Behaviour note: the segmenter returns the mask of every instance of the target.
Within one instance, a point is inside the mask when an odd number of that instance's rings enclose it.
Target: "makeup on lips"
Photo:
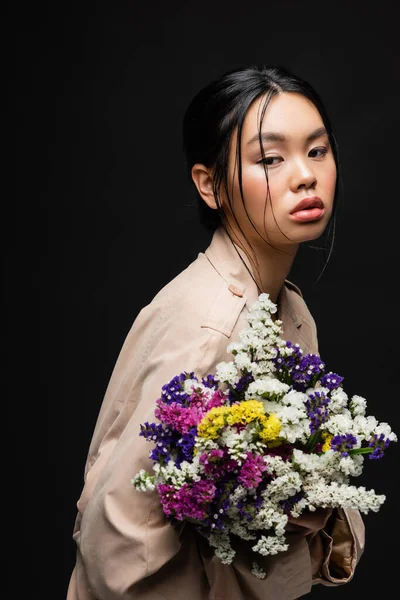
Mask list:
[[[324,205],[321,199],[316,196],[311,197],[303,198],[294,208],[290,213],[290,217],[292,220],[305,222],[308,221],[313,221],[319,219],[325,213]]]

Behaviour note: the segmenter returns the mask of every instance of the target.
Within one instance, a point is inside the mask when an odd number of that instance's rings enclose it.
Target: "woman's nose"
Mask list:
[[[310,165],[302,160],[298,160],[293,165],[293,169],[291,175],[291,185],[292,191],[296,191],[303,187],[307,189],[310,188],[315,187],[316,181],[316,176]]]

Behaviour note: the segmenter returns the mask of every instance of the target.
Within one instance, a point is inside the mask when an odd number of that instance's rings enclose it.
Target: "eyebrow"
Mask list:
[[[262,132],[261,137],[262,141],[267,142],[283,142],[287,140],[284,135],[280,133],[276,132]],[[327,131],[325,127],[320,127],[306,137],[306,142],[310,142],[315,140],[323,136],[323,135],[327,135]],[[259,140],[259,134],[255,134],[247,143],[246,146],[248,146]]]

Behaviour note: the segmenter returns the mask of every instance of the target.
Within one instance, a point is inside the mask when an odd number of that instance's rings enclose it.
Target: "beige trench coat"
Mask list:
[[[247,542],[239,543],[236,557],[231,565],[222,565],[202,538],[188,525],[178,532],[164,516],[156,492],[137,492],[129,481],[141,469],[151,470],[152,462],[148,456],[152,446],[139,435],[141,423],[154,421],[155,400],[161,396],[161,386],[183,371],[194,372],[200,378],[214,371],[219,362],[232,360],[225,350],[246,324],[244,319],[249,307],[258,297],[257,287],[239,256],[249,265],[248,259],[220,227],[214,234],[209,247],[184,270],[157,293],[151,302],[140,311],[127,335],[113,370],[98,417],[86,462],[83,491],[77,503],[78,512],[73,534],[77,547],[77,557],[66,600],[292,600],[308,593],[314,583],[337,585],[346,583],[353,577],[355,568],[364,548],[364,525],[358,510],[335,510],[326,524],[330,511],[322,511],[319,517],[295,519],[288,533],[289,550],[274,556],[262,557],[260,563],[267,572],[267,577],[261,581],[251,574],[252,559]],[[286,280],[278,299],[279,317],[283,322],[283,337],[299,343],[305,352],[318,352],[316,326],[299,289]]]

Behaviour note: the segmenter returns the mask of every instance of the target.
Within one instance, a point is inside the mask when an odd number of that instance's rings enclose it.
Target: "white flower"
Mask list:
[[[249,530],[266,530],[273,529],[275,534],[279,536],[284,535],[286,526],[288,519],[288,515],[284,514],[280,506],[275,503],[271,498],[263,497],[263,503],[258,509],[253,519],[247,526]]]
[[[351,416],[350,411],[344,408],[342,414],[333,414],[326,422],[322,424],[321,429],[325,429],[334,435],[343,435],[353,431],[353,422]]]
[[[367,440],[369,440],[375,431],[378,425],[378,422],[374,416],[366,416],[356,415],[352,421],[354,434],[358,434]]]
[[[301,498],[297,503],[295,503],[290,511],[291,515],[295,518],[299,517],[309,505],[309,501],[305,498]]]
[[[267,376],[260,378],[255,381],[250,383],[246,391],[245,398],[248,399],[256,397],[269,398],[275,400],[281,397],[288,391],[289,387],[287,384],[281,382],[276,378]]]
[[[273,364],[268,360],[261,360],[257,363],[255,363],[255,362],[251,364],[251,369],[250,369],[252,372],[254,377],[261,377],[261,378],[266,375],[271,374],[274,370],[275,368]]]
[[[285,542],[285,537],[270,536],[266,536],[262,535],[257,543],[252,548],[252,550],[259,553],[264,556],[277,554],[279,552],[287,550],[289,546]]]
[[[239,352],[241,352],[245,350],[244,345],[241,343],[236,341],[231,343],[227,346],[227,351],[229,354]]]
[[[397,441],[397,435],[392,431],[390,426],[386,423],[385,422],[381,422],[375,429],[375,434],[379,436],[383,433],[385,437],[389,439],[389,441],[393,442]]]
[[[230,528],[230,532],[245,540],[249,540],[256,539],[256,535],[255,534],[250,532],[245,526],[245,525],[237,521],[233,521],[233,522]]]
[[[195,446],[198,451],[196,455],[204,452],[208,452],[214,449],[219,449],[219,444],[215,441],[211,439],[204,438],[197,436],[196,435],[195,442]]]
[[[316,506],[325,507],[338,507],[356,509],[366,514],[371,510],[377,512],[387,497],[383,495],[377,495],[374,490],[366,490],[364,486],[342,485],[334,482],[328,484],[322,483],[316,483],[308,489],[306,491],[309,501]]]
[[[266,576],[266,572],[255,562],[253,562],[252,565],[251,573],[260,579],[265,579]]]
[[[361,396],[355,395],[353,395],[349,404],[352,415],[355,416],[359,415],[361,416],[365,416],[367,403],[366,399]]]
[[[183,383],[183,389],[185,393],[189,395],[193,393],[193,387],[201,388],[204,387],[203,384],[198,382],[194,379],[186,379]]]
[[[216,376],[219,381],[223,382],[227,382],[231,384],[231,385],[235,385],[239,381],[240,377],[236,368],[233,362],[220,362],[216,367]]]
[[[309,435],[309,422],[305,419],[301,419],[301,415],[299,412],[297,422],[295,422],[294,415],[294,409],[288,409],[291,411],[287,421],[282,415],[281,428],[278,435],[293,445],[297,441],[304,443],[306,442]],[[280,420],[281,417],[281,411],[277,415]]]
[[[235,552],[232,547],[230,541],[229,535],[224,532],[216,534],[212,533],[209,537],[208,540],[211,546],[215,547],[215,555],[219,557],[222,563],[226,564],[230,564],[235,556]]]
[[[258,299],[254,305],[256,309],[258,308],[263,311],[266,312],[273,314],[277,312],[277,305],[270,300],[269,295],[268,293],[261,293],[258,297]]]
[[[259,436],[255,434],[256,424],[251,423],[245,428],[239,431],[232,427],[226,427],[221,434],[221,443],[226,446],[231,457],[239,462],[241,466],[242,461],[246,460],[248,451],[254,452],[257,454],[263,454],[266,448],[266,444],[256,439]]]
[[[348,396],[344,390],[340,387],[330,392],[330,397],[331,399],[329,405],[329,409],[331,412],[338,413],[342,411],[342,409],[346,407],[348,402]]]
[[[268,468],[269,472],[278,476],[285,475],[293,471],[293,465],[288,461],[284,461],[281,456],[277,455],[278,456],[267,455],[263,457],[263,458]]]
[[[359,454],[351,456],[342,457],[339,462],[339,467],[346,475],[355,477],[361,475],[363,467],[364,456]]]
[[[131,484],[139,491],[146,491],[150,490],[151,491],[155,489],[154,480],[154,476],[152,476],[143,469],[141,469],[135,476],[131,481]]]
[[[264,498],[268,497],[274,502],[278,503],[280,501],[291,497],[301,490],[302,482],[300,474],[293,470],[287,474],[277,477],[270,482],[265,490],[261,494]]]
[[[200,474],[203,470],[203,466],[199,462],[199,455],[195,455],[192,462],[184,461],[181,464],[179,469],[173,460],[171,460],[165,465],[155,464],[153,468],[155,473],[155,484],[164,483],[169,484],[179,488],[186,482],[190,482],[199,481],[201,478]]]
[[[307,394],[293,390],[291,390],[281,400],[282,404],[289,405],[301,409],[302,407],[305,411],[305,403],[308,399]]]
[[[238,352],[236,356],[235,357],[235,361],[234,361],[238,369],[243,370],[245,369],[250,370],[252,362],[250,357],[247,353],[243,352]]]

